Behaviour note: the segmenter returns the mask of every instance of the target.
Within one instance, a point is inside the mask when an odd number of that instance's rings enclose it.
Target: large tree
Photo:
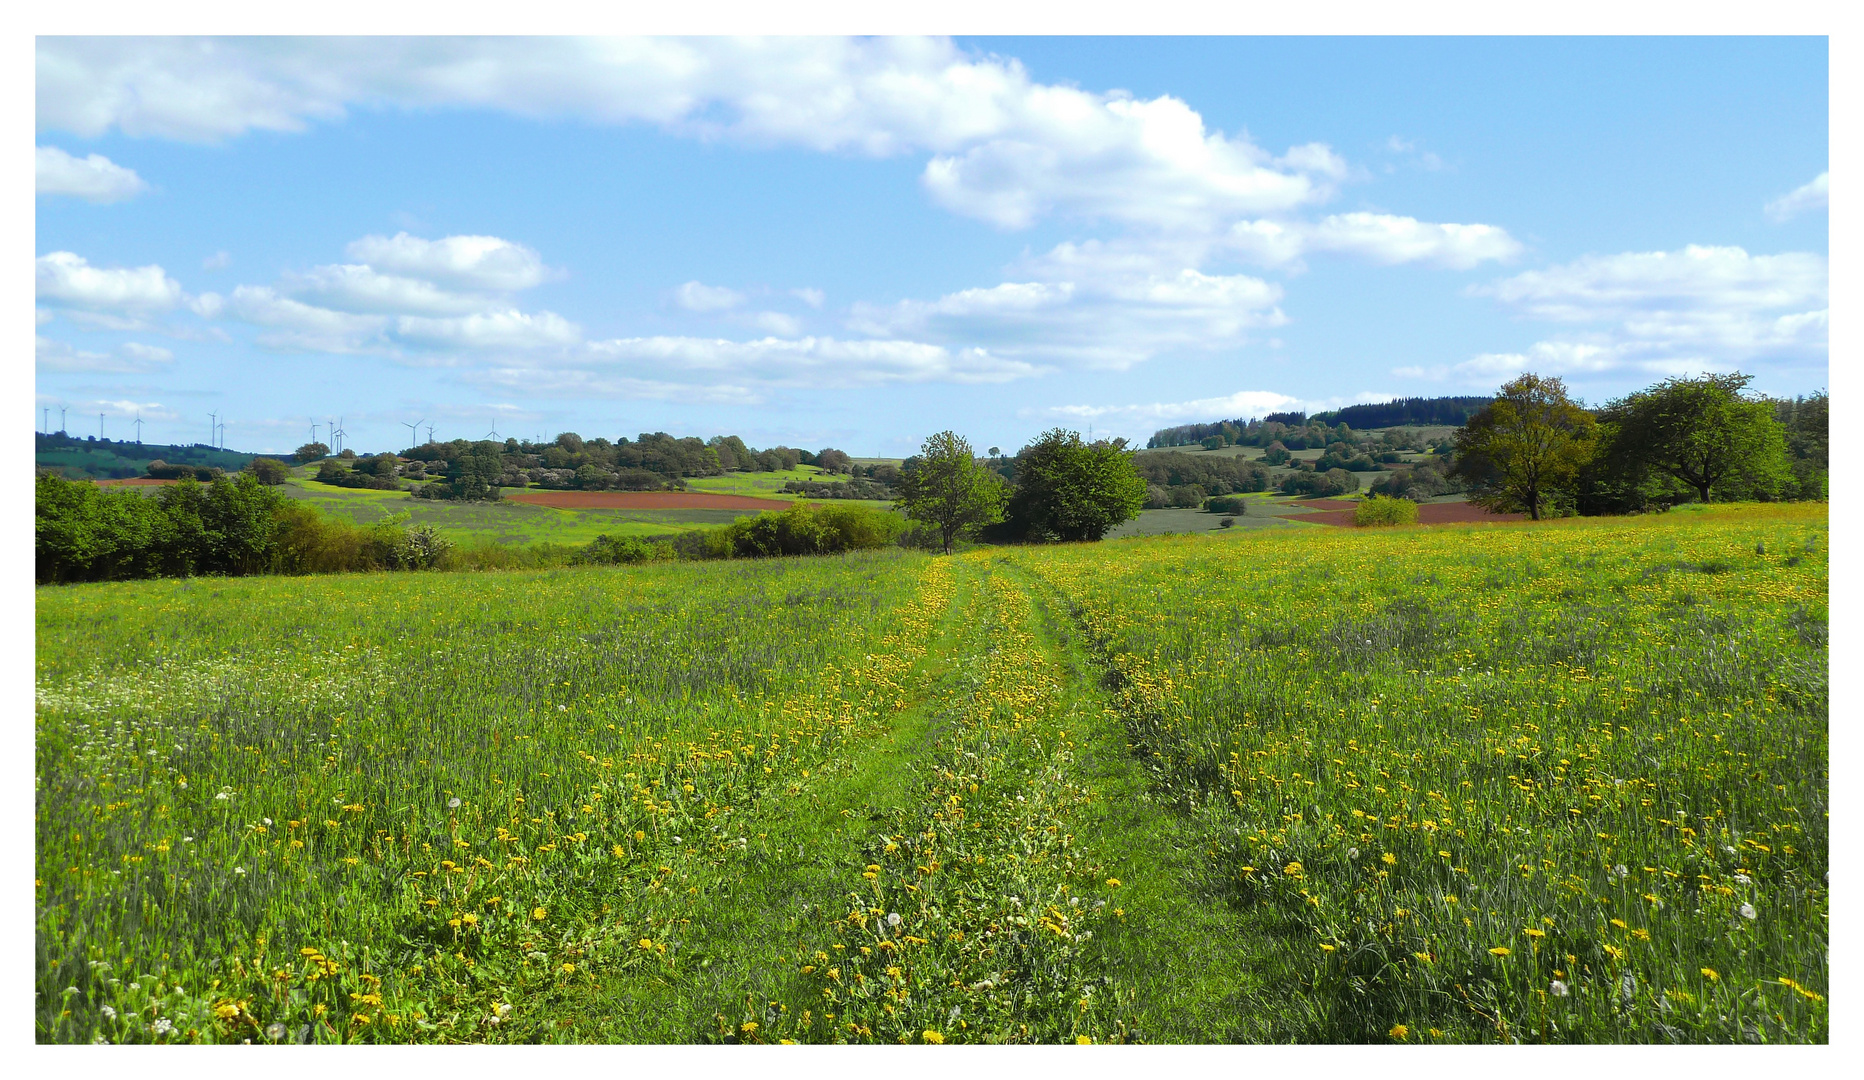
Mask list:
[[[950,553],[954,539],[1001,520],[1007,491],[1000,477],[978,464],[968,441],[946,430],[926,438],[916,458],[899,475],[895,484],[898,495],[896,503],[910,518],[932,524],[939,532],[944,552]]]
[[[1716,486],[1739,486],[1746,494],[1775,495],[1787,473],[1784,434],[1769,402],[1740,396],[1753,377],[1739,372],[1725,375],[1709,374],[1693,378],[1675,377],[1609,404],[1604,415],[1616,425],[1615,451],[1642,462],[1694,490],[1701,502],[1708,503]]]
[[[1015,462],[1016,485],[1007,512],[1017,532],[1026,539],[1076,541],[1102,539],[1110,528],[1137,515],[1147,500],[1147,481],[1137,472],[1124,438],[1084,443],[1079,433],[1054,428],[1020,451]]]
[[[1579,471],[1594,451],[1594,415],[1570,399],[1562,380],[1526,373],[1501,387],[1495,400],[1474,414],[1454,436],[1458,460],[1452,473],[1469,485],[1471,502],[1495,512],[1525,512],[1538,521],[1545,506],[1570,494]]]

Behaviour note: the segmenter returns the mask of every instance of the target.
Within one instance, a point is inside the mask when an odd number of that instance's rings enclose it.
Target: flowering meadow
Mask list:
[[[1827,1040],[1827,527],[1823,506],[1784,505],[1523,525],[1285,531],[974,551],[945,559],[897,550],[840,557],[505,572],[183,580],[41,588],[37,598],[35,1031],[40,1042],[897,1042],[1346,1041],[1814,1042]]]

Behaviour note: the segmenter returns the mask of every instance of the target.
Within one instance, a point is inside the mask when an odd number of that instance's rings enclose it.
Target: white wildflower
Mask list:
[[[462,800],[457,797],[452,797],[447,802],[447,807],[450,809],[458,809],[462,804]]]
[[[237,866],[232,870],[235,874],[243,876],[246,872],[244,867]]]
[[[115,1020],[117,1016],[117,1011],[111,1006],[106,1004],[100,1007],[100,1014],[107,1020]]]
[[[1737,884],[1748,885],[1752,883],[1752,879],[1747,874],[1737,874],[1732,878]]]
[[[275,1021],[266,1027],[265,1032],[268,1038],[274,1041],[283,1040],[287,1030],[284,1023]]]
[[[896,928],[901,924],[902,918],[897,912],[889,913],[886,917],[886,921],[889,927]]]
[[[1549,992],[1552,996],[1559,997],[1566,997],[1569,993],[1569,988],[1567,984],[1559,979],[1554,979],[1550,985]]]
[[[1757,912],[1751,903],[1743,903],[1737,910],[1742,917],[1749,920],[1753,920],[1757,918]]]
[[[170,1034],[175,1029],[172,1021],[165,1017],[155,1019],[151,1026],[151,1030],[154,1035],[160,1036]]]

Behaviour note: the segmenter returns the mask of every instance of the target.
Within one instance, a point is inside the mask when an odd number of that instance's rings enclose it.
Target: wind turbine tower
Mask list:
[[[141,436],[141,427],[143,423],[138,412],[136,418],[133,423],[136,429],[136,442],[139,447],[142,443]]]
[[[423,420],[412,423],[403,422],[403,426],[410,426],[411,436],[411,444],[418,444],[418,429],[421,424],[426,422],[424,417]]]

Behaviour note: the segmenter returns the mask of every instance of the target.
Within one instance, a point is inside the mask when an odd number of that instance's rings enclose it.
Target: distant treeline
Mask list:
[[[775,472],[809,464],[829,473],[859,472],[844,452],[829,447],[815,452],[782,446],[755,451],[738,436],[675,437],[663,432],[643,433],[634,439],[589,438],[567,431],[546,444],[520,439],[430,442],[402,450],[392,472],[380,462],[387,454],[370,460],[370,478],[348,486],[375,486],[398,477],[410,479],[438,478],[437,482],[414,489],[416,497],[461,500],[496,499],[497,489],[534,487],[562,490],[676,490],[684,488],[688,479],[716,476],[732,471]],[[300,449],[299,460],[311,460],[322,447],[314,444]],[[334,470],[323,482],[344,483]]]
[[[1160,429],[1147,441],[1148,448],[1198,445],[1213,437],[1226,439],[1223,445],[1265,446],[1284,430],[1313,427],[1336,428],[1342,425],[1358,430],[1402,426],[1462,426],[1472,414],[1493,400],[1491,395],[1429,398],[1405,398],[1379,404],[1357,405],[1310,415],[1303,412],[1277,412],[1255,420],[1242,419],[1182,425]],[[1264,437],[1263,429],[1273,426],[1279,430]]]

